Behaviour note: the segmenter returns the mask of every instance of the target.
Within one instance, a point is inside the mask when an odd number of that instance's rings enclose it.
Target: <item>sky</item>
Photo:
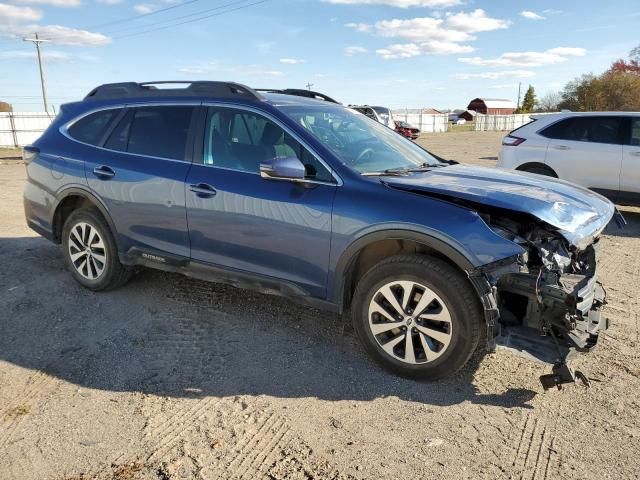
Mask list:
[[[614,59],[625,57],[639,43],[640,0],[625,0],[397,0],[0,0],[0,101],[10,102],[16,111],[43,111],[35,46],[22,40],[37,33],[48,42],[42,44],[46,89],[53,106],[80,99],[98,84],[123,81],[187,80],[233,80],[257,88],[303,88],[308,84],[345,104],[383,105],[393,108],[464,108],[474,97],[517,99],[518,85],[534,85],[538,96],[557,90],[580,74],[605,71]]]

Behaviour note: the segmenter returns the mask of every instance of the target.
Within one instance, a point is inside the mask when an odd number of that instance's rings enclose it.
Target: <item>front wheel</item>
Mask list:
[[[354,328],[368,353],[384,367],[402,376],[430,380],[436,380],[454,373],[464,366],[478,346],[483,319],[480,305],[477,295],[468,281],[460,272],[442,260],[422,255],[399,255],[388,259],[376,265],[363,276],[357,286],[352,306]]]

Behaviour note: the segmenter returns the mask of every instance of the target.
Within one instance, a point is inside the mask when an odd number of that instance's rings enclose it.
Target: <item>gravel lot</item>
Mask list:
[[[140,272],[126,288],[100,295],[81,289],[64,270],[60,248],[35,235],[25,226],[21,200],[24,166],[14,161],[0,161],[0,479],[170,479],[195,478],[344,479],[421,478],[618,479],[640,477],[640,368],[637,288],[640,274],[640,209],[624,209],[630,224],[626,230],[609,229],[602,240],[601,275],[609,294],[608,315],[612,324],[598,350],[575,361],[594,381],[590,390],[577,385],[543,394],[537,377],[550,369],[501,351],[476,360],[455,378],[430,384],[399,379],[382,371],[365,356],[346,321],[338,316],[301,307],[281,299],[152,271]],[[420,141],[444,157],[488,165],[494,164],[502,134],[465,132],[422,136]]]

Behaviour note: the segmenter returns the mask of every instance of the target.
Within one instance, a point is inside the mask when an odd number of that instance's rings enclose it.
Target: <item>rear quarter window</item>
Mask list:
[[[120,113],[121,109],[111,109],[93,113],[86,116],[77,121],[67,129],[69,134],[74,140],[93,145],[98,145],[110,124],[113,119]]]

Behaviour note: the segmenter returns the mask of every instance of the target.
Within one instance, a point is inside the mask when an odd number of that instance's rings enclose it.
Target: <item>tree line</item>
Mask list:
[[[640,45],[631,51],[628,58],[615,60],[608,70],[598,75],[592,73],[583,75],[566,84],[562,91],[549,93],[541,98],[536,98],[534,87],[530,85],[516,113],[545,112],[552,112],[561,110],[582,111],[640,111]]]

